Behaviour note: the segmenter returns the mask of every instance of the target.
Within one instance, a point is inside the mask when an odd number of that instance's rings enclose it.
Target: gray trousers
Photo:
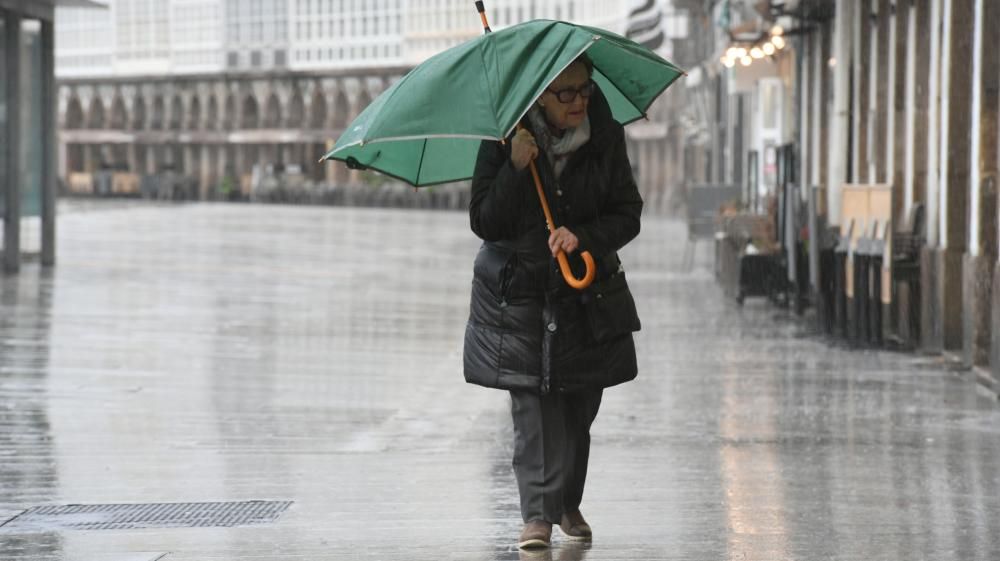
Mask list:
[[[514,430],[514,454],[512,463],[519,489],[523,521],[544,520],[558,525],[563,514],[577,511],[582,500],[590,451],[590,428],[599,410],[603,390],[585,392],[548,394],[544,396],[529,392],[511,391],[512,414]]]

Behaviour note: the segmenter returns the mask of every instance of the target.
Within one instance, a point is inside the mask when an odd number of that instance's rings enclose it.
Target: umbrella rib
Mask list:
[[[488,47],[493,55],[494,61],[493,69],[498,66],[498,61],[496,55],[496,46],[491,43],[488,38],[495,37],[491,32],[483,36],[483,48],[479,50],[480,58],[483,68],[488,70],[491,67],[487,64],[486,57],[486,50]],[[494,84],[487,84],[487,90],[490,97],[490,104],[495,115],[498,111],[498,101],[495,90]],[[484,77],[488,80],[494,77],[488,72],[484,72]]]
[[[423,141],[420,159],[415,177],[417,182],[419,182],[421,177],[422,167],[426,151],[427,146],[428,142],[426,139]]]
[[[361,145],[367,145],[385,142],[391,142],[413,140],[436,139],[455,139],[488,140],[499,141],[503,139],[490,136],[478,135],[448,134],[429,134],[427,135],[417,135],[394,137],[378,138],[367,140],[358,140],[340,147],[330,152],[331,155],[349,148]]]
[[[595,65],[595,70],[599,70],[603,76],[617,91],[625,101],[635,109],[641,115],[636,120],[639,118],[647,118],[646,109],[648,109],[648,105],[645,109],[639,107],[633,102],[631,98],[623,93],[618,85],[602,70]],[[654,101],[659,94],[651,99]],[[651,101],[649,105],[651,105],[653,101]]]
[[[621,124],[625,125],[641,118],[648,118],[647,111],[652,104],[666,89],[682,76],[687,74],[672,64],[671,65],[678,74],[654,95],[650,97],[649,102],[643,109],[636,105],[629,96],[623,94],[620,87],[600,68],[595,65],[595,70],[600,70],[605,79],[607,79],[608,83],[615,87],[625,100],[635,109],[640,113],[640,117]]]
[[[660,97],[666,89],[670,87],[672,84],[683,76],[686,76],[686,73],[681,70],[677,69],[678,74],[672,79],[668,82],[652,97],[650,103],[646,106],[647,111],[650,105],[651,106],[653,102]],[[646,111],[642,109],[642,113],[645,118]]]
[[[433,186],[453,183],[470,179],[471,175],[457,178],[431,182],[425,183],[419,183],[419,181],[413,181],[395,173],[383,169],[372,164],[369,168],[410,185],[416,188]],[[330,159],[338,161],[344,161],[343,157],[334,157]]]

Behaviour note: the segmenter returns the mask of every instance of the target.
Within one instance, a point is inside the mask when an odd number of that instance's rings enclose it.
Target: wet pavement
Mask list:
[[[265,206],[116,204],[73,206],[59,217],[60,265],[48,275],[31,264],[17,277],[0,278],[0,524],[39,505],[293,500],[275,522],[251,526],[117,530],[0,527],[0,559],[96,561],[321,560],[779,560],[994,560],[1000,557],[1000,410],[965,374],[950,372],[934,359],[907,354],[850,351],[824,342],[790,314],[754,300],[741,309],[721,297],[703,253],[701,269],[680,273],[685,229],[677,222],[646,219],[640,239],[622,253],[645,326],[637,336],[641,376],[634,382],[608,391],[594,429],[590,478],[583,508],[595,531],[594,545],[580,548],[557,537],[551,552],[524,558],[513,545],[521,524],[510,460],[512,439],[507,396],[462,382],[461,349],[475,241],[462,213]]]

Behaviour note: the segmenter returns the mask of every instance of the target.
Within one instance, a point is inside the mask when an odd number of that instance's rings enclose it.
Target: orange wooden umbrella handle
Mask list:
[[[560,250],[556,256],[564,279],[568,285],[575,289],[582,290],[589,286],[595,278],[596,266],[593,258],[588,251],[583,251],[581,255],[586,267],[585,276],[581,279],[575,278],[569,265],[567,256]],[[548,228],[551,233],[556,229],[552,217],[535,163],[531,160],[530,167],[547,223]],[[491,32],[485,12],[483,0],[477,0],[475,3],[481,18],[485,33]],[[518,129],[523,128],[519,122]]]
[[[563,276],[566,283],[571,287],[578,290],[582,290],[588,287],[594,280],[596,269],[595,261],[589,251],[580,252],[586,266],[586,271],[583,279],[576,279],[571,271],[566,254],[560,250],[558,253],[557,258]]]
[[[556,256],[565,282],[571,287],[578,290],[582,290],[588,287],[594,279],[596,271],[595,261],[588,251],[580,252],[586,267],[585,276],[581,279],[575,278],[569,265],[568,258],[561,249]],[[556,229],[537,169],[533,160],[529,164],[546,220],[549,231],[552,232]]]

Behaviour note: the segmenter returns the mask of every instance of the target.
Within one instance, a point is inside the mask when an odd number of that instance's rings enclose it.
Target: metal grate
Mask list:
[[[76,530],[105,530],[163,528],[227,527],[273,523],[291,505],[293,501],[246,501],[242,502],[188,503],[108,504],[48,506],[34,507],[0,525],[0,531],[45,531],[71,529]]]

